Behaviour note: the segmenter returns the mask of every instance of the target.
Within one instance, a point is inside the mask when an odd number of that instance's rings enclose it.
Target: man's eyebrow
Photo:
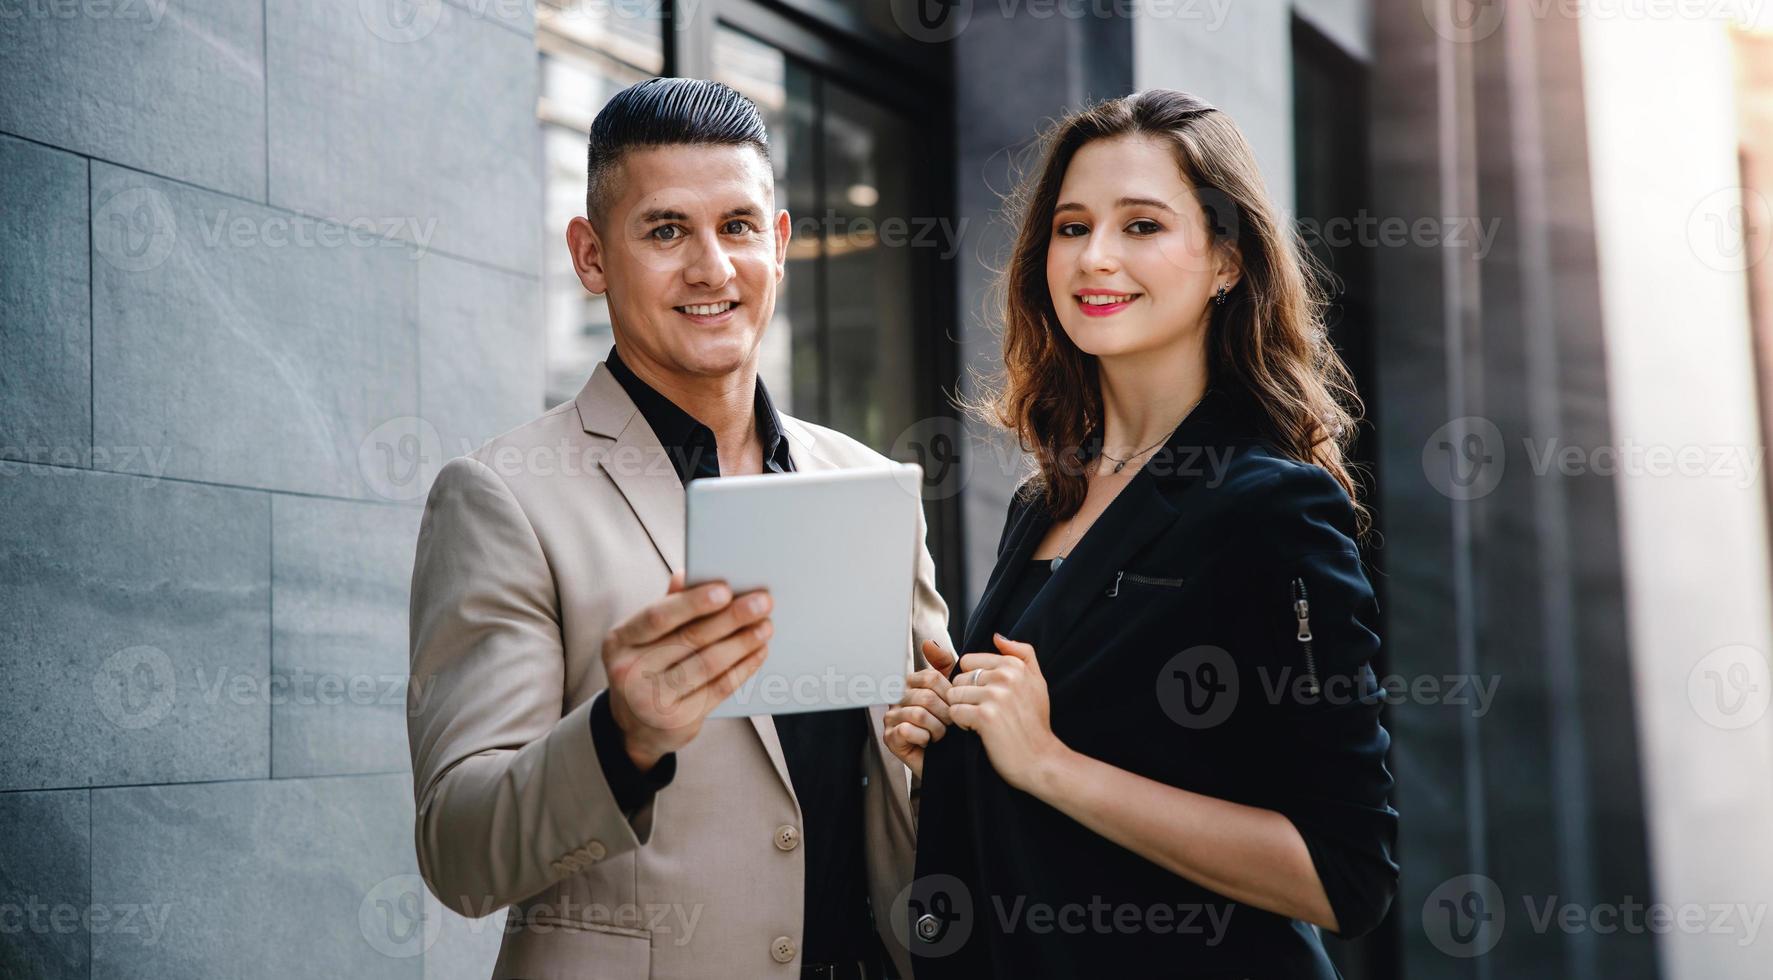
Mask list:
[[[688,215],[672,206],[646,210],[640,216],[641,223],[648,224],[659,221],[689,221]],[[722,215],[722,220],[737,217],[747,217],[756,218],[762,215],[761,209],[752,205],[742,205],[728,210]]]
[[[1123,197],[1116,201],[1116,208],[1143,207],[1152,208],[1174,213],[1174,209],[1169,205],[1160,199],[1141,197]],[[1074,211],[1083,212],[1089,210],[1079,202],[1064,202],[1057,205],[1054,210],[1055,214]]]

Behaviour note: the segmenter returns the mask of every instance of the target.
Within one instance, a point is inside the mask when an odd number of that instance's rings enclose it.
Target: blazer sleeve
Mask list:
[[[1293,464],[1258,498],[1248,642],[1253,648],[1254,690],[1262,693],[1261,763],[1273,807],[1292,820],[1307,847],[1345,939],[1368,933],[1382,921],[1396,892],[1399,869],[1394,859],[1399,814],[1387,802],[1394,782],[1385,761],[1391,739],[1379,720],[1384,698],[1369,663],[1379,650],[1376,601],[1352,538],[1353,508],[1341,487],[1322,467]],[[1292,603],[1301,584],[1307,601],[1311,656],[1307,658]]]
[[[915,671],[929,665],[922,653],[923,641],[934,639],[943,649],[953,652],[955,645],[949,634],[949,609],[936,587],[934,562],[927,545],[927,525],[923,510],[920,505],[917,520],[917,552],[912,614],[910,670]],[[907,772],[910,809],[915,822],[921,800],[921,776]]]
[[[516,499],[496,473],[469,456],[447,463],[430,490],[418,540],[411,595],[408,723],[416,801],[415,832],[419,870],[441,902],[462,914],[477,918],[532,895],[590,865],[641,846],[650,834],[653,803],[630,816],[622,812],[599,764],[590,717],[596,698],[563,713],[565,663],[555,583],[539,541]]]

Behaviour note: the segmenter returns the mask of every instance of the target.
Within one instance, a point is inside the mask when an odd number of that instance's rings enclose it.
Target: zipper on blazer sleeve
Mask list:
[[[1296,639],[1302,649],[1308,681],[1308,692],[1315,697],[1320,689],[1313,648],[1313,639],[1309,622],[1309,604],[1306,586],[1303,577],[1297,577],[1292,580],[1293,608],[1297,628]]]

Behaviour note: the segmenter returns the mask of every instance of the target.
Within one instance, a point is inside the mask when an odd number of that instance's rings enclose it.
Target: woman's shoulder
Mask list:
[[[1324,467],[1289,457],[1267,442],[1255,442],[1224,460],[1222,477],[1214,489],[1226,517],[1236,522],[1248,540],[1283,553],[1299,554],[1333,551],[1355,552],[1355,507],[1340,482]]]

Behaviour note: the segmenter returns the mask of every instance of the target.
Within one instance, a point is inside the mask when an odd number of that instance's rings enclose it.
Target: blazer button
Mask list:
[[[941,923],[934,914],[924,914],[918,918],[915,924],[915,930],[919,938],[927,942],[935,941],[941,931]]]
[[[601,841],[593,840],[587,844],[584,850],[592,862],[601,861],[607,854],[607,850],[605,846]]]
[[[774,840],[775,846],[784,852],[793,850],[797,846],[799,838],[799,831],[791,825],[782,825],[777,828]]]
[[[780,936],[773,940],[771,946],[771,955],[776,962],[786,964],[794,959],[797,951],[796,945],[790,937]]]

